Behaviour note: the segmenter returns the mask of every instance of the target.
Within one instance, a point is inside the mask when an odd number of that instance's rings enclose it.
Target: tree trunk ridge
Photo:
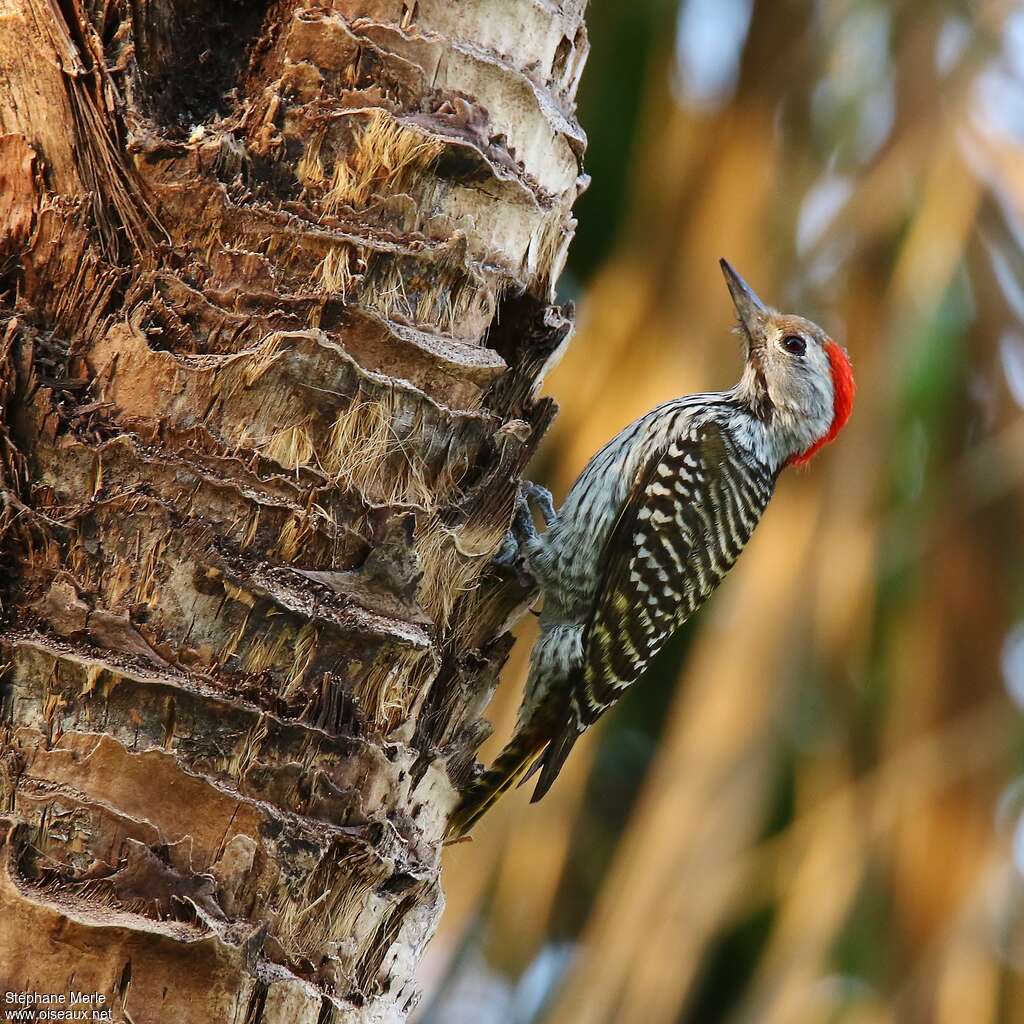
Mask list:
[[[572,310],[555,305],[554,288],[571,235],[585,139],[574,118],[574,94],[587,49],[582,0],[182,0],[5,0],[0,10],[0,990],[102,993],[116,1020],[361,1023],[404,1020],[417,999],[413,972],[443,908],[438,859],[447,816],[487,729],[480,718],[512,643],[507,631],[529,596],[514,577],[488,567],[511,519],[519,479],[556,409],[536,395],[545,369],[571,333]]]

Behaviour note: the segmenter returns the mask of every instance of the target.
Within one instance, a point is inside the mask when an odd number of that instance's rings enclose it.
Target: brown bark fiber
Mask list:
[[[510,521],[518,480],[555,410],[536,394],[544,369],[569,336],[572,312],[554,305],[554,286],[571,236],[584,139],[573,117],[573,97],[587,46],[579,0],[0,0],[0,991],[102,992],[117,1021],[341,1022],[401,1022],[417,999],[413,971],[443,908],[438,859],[445,820],[487,729],[480,718],[511,644],[507,629],[528,598],[516,578],[489,565]]]

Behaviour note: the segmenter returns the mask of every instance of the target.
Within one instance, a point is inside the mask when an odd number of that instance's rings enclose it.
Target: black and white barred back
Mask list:
[[[704,603],[738,558],[772,496],[777,472],[743,458],[726,424],[710,418],[650,457],[637,477],[604,549],[598,601],[584,630],[582,672],[573,690],[572,705],[580,732],[595,721],[641,674],[669,637]]]

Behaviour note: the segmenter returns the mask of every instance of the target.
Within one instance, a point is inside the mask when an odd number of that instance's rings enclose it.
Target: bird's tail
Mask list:
[[[573,722],[551,739],[542,756],[536,760],[519,784],[525,783],[539,769],[540,777],[531,798],[531,803],[535,803],[542,799],[552,786],[574,745],[583,733]]]
[[[488,770],[467,786],[450,818],[446,837],[448,841],[464,837],[479,820],[504,793],[516,786],[531,768],[548,743],[551,736],[547,730],[528,728],[522,731],[507,745]]]

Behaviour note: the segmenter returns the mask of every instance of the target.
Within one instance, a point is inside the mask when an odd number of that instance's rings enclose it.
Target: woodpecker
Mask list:
[[[655,654],[690,615],[703,604],[740,555],[771,498],[781,470],[805,464],[839,432],[851,414],[855,385],[847,352],[811,321],[767,307],[724,258],[720,263],[732,298],[745,351],[745,365],[739,382],[728,391],[690,395],[663,403],[625,428],[591,459],[556,514],[547,492],[528,484],[516,513],[519,553],[544,598],[539,631],[515,735],[490,768],[467,786],[449,821],[449,838],[465,835],[502,793],[540,771],[533,802],[547,793],[578,738],[640,677]],[[527,502],[535,500],[547,528],[538,534]]]

